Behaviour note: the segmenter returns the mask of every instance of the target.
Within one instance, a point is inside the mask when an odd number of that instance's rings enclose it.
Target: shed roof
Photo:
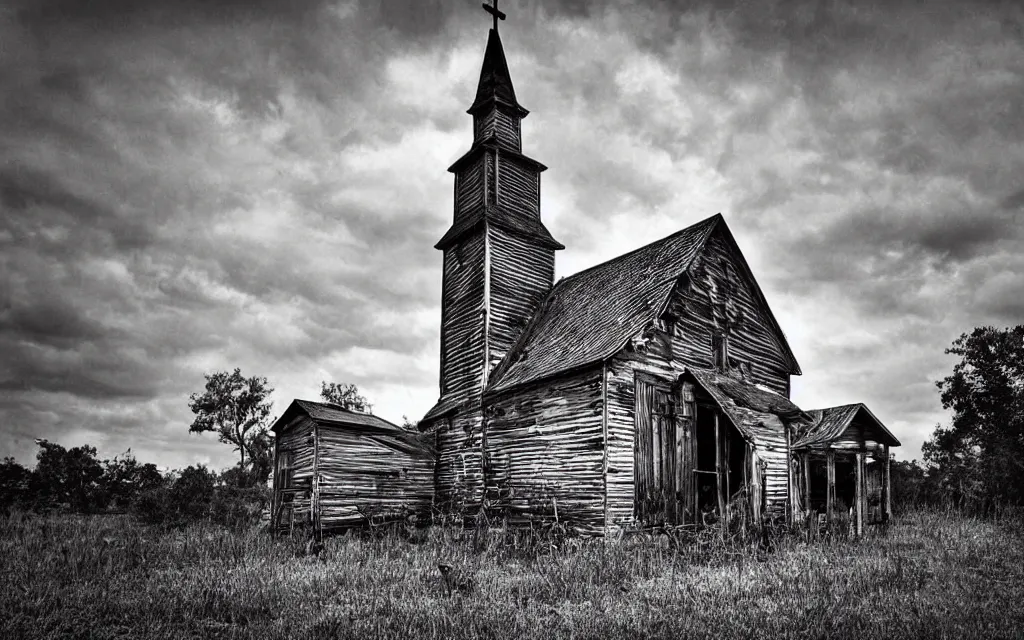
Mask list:
[[[829,443],[839,438],[859,415],[871,421],[876,425],[882,438],[882,442],[891,446],[900,446],[900,442],[862,402],[808,411],[813,420],[798,436],[793,445],[793,449],[800,448],[827,447]]]
[[[712,370],[687,367],[681,377],[691,379],[707,392],[744,437],[756,445],[777,444],[785,435],[784,428],[786,424],[810,421],[811,417],[786,397],[774,392]]]
[[[430,444],[420,433],[403,428],[376,415],[352,411],[335,404],[314,401],[295,399],[270,428],[275,434],[294,420],[297,415],[304,414],[321,425],[344,428],[362,433],[371,439],[404,451],[427,453],[431,450]]]

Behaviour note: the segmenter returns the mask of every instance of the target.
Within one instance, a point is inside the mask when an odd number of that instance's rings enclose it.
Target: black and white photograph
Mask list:
[[[0,16],[0,637],[14,639],[727,638],[1024,638],[1024,2],[994,0],[3,0]]]

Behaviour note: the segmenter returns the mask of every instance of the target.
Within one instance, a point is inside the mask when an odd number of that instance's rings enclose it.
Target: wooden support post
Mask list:
[[[787,526],[793,526],[794,520],[794,502],[793,498],[794,494],[793,479],[793,461],[791,443],[791,430],[788,424],[785,426],[786,446],[787,478],[786,513]]]
[[[885,458],[884,477],[883,492],[884,490],[884,506],[883,521],[887,523],[891,518],[891,496],[890,463],[890,455],[889,446],[886,444],[883,449]]]
[[[827,468],[827,493],[826,502],[827,520],[831,523],[835,506],[835,452],[829,449],[826,454]]]
[[[855,474],[855,531],[857,536],[863,535],[864,516],[866,497],[864,489],[864,453],[860,452],[856,453]]]
[[[725,512],[725,500],[723,492],[724,488],[722,480],[722,469],[721,442],[719,417],[717,409],[714,413],[715,446],[716,456],[716,487],[718,503],[718,512],[720,518],[724,518]],[[722,530],[724,534],[724,526]]]
[[[803,507],[805,511],[810,511],[811,506],[810,475],[810,471],[811,461],[810,454],[809,452],[802,455],[803,470],[804,496],[804,503]]]
[[[313,527],[313,533],[314,537],[319,543],[322,539],[320,503],[320,476],[319,472],[320,464],[320,440],[319,425],[315,423],[313,428],[314,444],[312,489],[312,493],[310,502],[311,516],[310,520]]]

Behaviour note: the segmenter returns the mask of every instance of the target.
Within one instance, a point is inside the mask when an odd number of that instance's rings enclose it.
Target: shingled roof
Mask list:
[[[367,437],[384,445],[411,453],[425,453],[431,451],[431,444],[418,432],[403,428],[375,415],[348,410],[338,405],[314,401],[295,399],[271,427],[272,432],[277,433],[293,421],[298,414],[304,414],[319,424],[340,427],[359,432]]]
[[[665,238],[559,281],[524,330],[522,335],[492,374],[487,393],[492,394],[608,358],[623,348],[629,339],[643,330],[661,311],[678,278],[688,267],[716,226],[725,223],[720,213]]]
[[[850,404],[807,411],[814,418],[809,426],[798,434],[798,438],[793,444],[793,449],[802,448],[827,447],[831,442],[841,436],[860,413],[876,425],[880,441],[891,446],[900,446],[900,442],[863,403]]]

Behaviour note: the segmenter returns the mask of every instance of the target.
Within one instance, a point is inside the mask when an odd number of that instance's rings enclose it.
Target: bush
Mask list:
[[[231,527],[243,528],[258,523],[264,510],[269,503],[271,495],[270,489],[263,485],[239,486],[218,483],[215,474],[200,465],[185,469],[170,484],[153,488],[143,492],[132,504],[131,513],[144,522],[172,526],[183,526],[191,522],[208,521]]]

